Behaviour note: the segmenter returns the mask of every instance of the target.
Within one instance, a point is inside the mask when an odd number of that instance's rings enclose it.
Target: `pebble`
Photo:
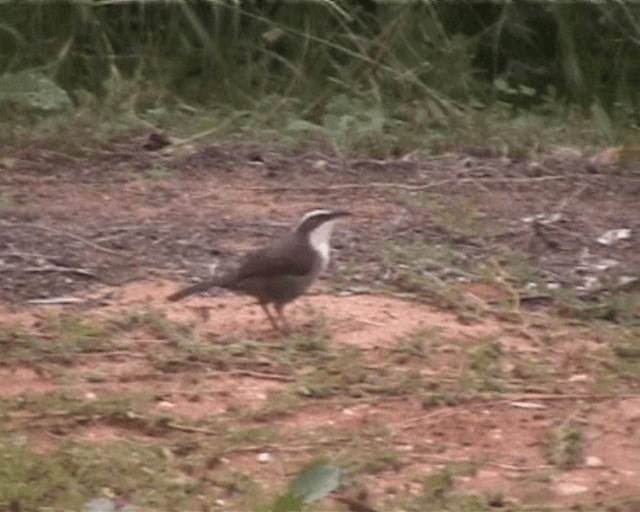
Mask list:
[[[599,468],[604,466],[604,464],[602,460],[598,457],[594,456],[587,456],[585,460],[585,465],[588,467],[595,468]]]
[[[581,494],[588,491],[590,489],[585,485],[569,482],[560,483],[556,484],[556,490],[558,494],[566,496]]]
[[[257,457],[257,460],[261,463],[267,463],[272,461],[272,457],[269,453],[263,452],[264,453],[260,453]]]

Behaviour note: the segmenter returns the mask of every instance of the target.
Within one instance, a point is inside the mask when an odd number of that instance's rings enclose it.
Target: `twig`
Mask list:
[[[587,184],[584,184],[571,194],[563,199],[555,210],[556,213],[561,213],[568,205],[571,201],[579,197],[589,186],[588,182]]]
[[[207,429],[200,427],[194,427],[178,423],[173,422],[169,422],[165,426],[171,429],[185,432],[194,433],[200,433],[214,436],[220,434],[220,432],[215,431]]]
[[[121,250],[121,251],[113,250],[95,243],[83,237],[61,230],[38,224],[24,223],[17,223],[5,220],[0,220],[0,224],[10,227],[18,227],[20,228],[29,227],[65,236],[82,243],[102,252],[123,257],[130,253],[128,251]]]
[[[553,468],[553,466],[547,465],[533,466],[529,467],[523,466],[518,466],[512,465],[493,462],[486,462],[485,464],[490,466],[497,467],[503,469],[520,472],[527,472],[547,470]]]
[[[457,410],[452,407],[444,407],[428,414],[422,414],[409,419],[397,426],[397,428],[401,429],[405,429],[410,427],[417,423],[422,421],[428,419],[441,415],[452,414]]]
[[[13,257],[23,259],[30,259],[28,258],[38,259],[44,261],[50,261],[56,257],[33,252],[27,252],[15,250],[12,245],[9,246],[13,249],[2,253],[5,256],[9,257]]]
[[[546,406],[534,402],[516,401],[512,401],[507,403],[512,407],[530,410],[535,410],[546,409]]]
[[[446,465],[451,464],[479,463],[480,461],[467,458],[461,458],[445,457],[423,453],[418,453],[414,452],[408,454],[410,459],[417,460],[422,460],[438,464],[442,464]]]
[[[237,447],[230,447],[224,450],[223,454],[250,452],[262,452],[266,451],[279,452],[289,452],[293,453],[298,452],[307,452],[311,450],[312,446],[308,445],[299,445],[295,446],[291,445],[287,446],[265,445],[249,445],[251,446]],[[327,444],[325,443],[319,442],[315,444]]]
[[[76,274],[91,278],[98,279],[98,275],[88,270],[80,268],[66,267],[59,266],[55,265],[47,265],[49,266],[33,267],[28,267],[22,270],[26,273],[45,273],[49,272],[66,273]]]
[[[559,394],[528,394],[505,394],[496,401],[502,402],[525,401],[530,400],[553,401],[589,399],[594,400],[604,400],[618,398],[640,398],[640,393],[611,394],[595,393],[581,393]]]
[[[128,232],[140,229],[140,225],[125,225],[123,226],[117,226],[105,233],[101,236],[96,239],[97,241],[102,242],[108,241]]]
[[[181,146],[195,141],[199,139],[207,136],[217,131],[220,127],[214,127],[216,128],[211,128],[195,134],[191,136],[186,138],[178,139],[172,141],[171,147],[173,148]]]
[[[379,322],[377,322],[362,318],[356,318],[355,320],[360,323],[376,327],[386,327],[386,324]]]
[[[462,404],[466,407],[477,406],[485,406],[489,403],[506,403],[511,406],[517,407],[527,401],[531,401],[535,400],[542,401],[591,399],[592,400],[604,400],[616,398],[640,398],[640,393],[636,394],[632,393],[622,394],[594,394],[584,393],[562,394],[553,394],[534,393],[530,394],[505,394],[504,397],[494,400],[489,399],[485,400],[480,399],[476,402],[466,401]],[[411,418],[398,425],[399,430],[409,428],[415,424],[427,419],[440,415],[453,414],[456,410],[455,406],[443,407],[431,413],[418,415]],[[540,408],[534,406],[533,409]]]
[[[27,301],[28,304],[37,305],[56,305],[73,304],[77,304],[85,302],[85,300],[80,298],[74,297],[52,297],[54,298],[32,299]]]
[[[271,380],[275,380],[285,382],[294,382],[295,378],[288,375],[271,373],[265,373],[248,370],[232,370],[224,373],[233,375],[251,377],[259,379]]]
[[[555,175],[525,178],[473,178],[447,179],[424,184],[411,184],[387,182],[353,183],[349,183],[321,186],[251,186],[247,187],[227,185],[218,188],[242,190],[271,192],[290,191],[309,191],[307,192],[334,190],[384,188],[414,191],[424,190],[450,184],[473,183],[477,182],[488,183],[529,183],[549,181],[562,180],[573,177],[584,177],[581,175],[571,174],[569,175]],[[206,197],[211,194],[207,194],[198,198]]]
[[[511,465],[502,463],[492,462],[488,460],[461,459],[444,457],[434,455],[415,453],[411,454],[412,459],[424,460],[440,464],[478,463],[480,465],[487,465],[513,471],[524,472],[537,471],[549,469],[553,467],[548,465],[530,466],[531,467]]]
[[[309,452],[314,446],[319,446],[343,445],[349,442],[352,439],[348,437],[338,437],[329,440],[327,439],[316,439],[313,444],[283,445],[264,444],[262,445],[254,445],[226,448],[223,452],[224,454],[233,453],[266,451],[290,453],[301,452]]]
[[[67,160],[73,163],[81,163],[83,159],[72,156],[72,155],[56,151],[40,148],[38,151],[41,153],[48,154],[57,158]]]
[[[81,352],[69,354],[69,356],[74,358],[91,357],[114,357],[125,356],[128,358],[148,358],[148,354],[143,352],[135,352],[128,350],[113,350],[109,351]],[[140,374],[136,374],[136,377],[140,377]]]

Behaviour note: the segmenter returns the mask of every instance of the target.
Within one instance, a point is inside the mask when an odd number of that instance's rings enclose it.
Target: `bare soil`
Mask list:
[[[391,357],[396,344],[419,331],[445,341],[419,365],[420,379],[437,381],[443,367],[459,372],[459,353],[491,338],[510,359],[543,361],[553,372],[546,387],[486,394],[442,406],[426,406],[423,395],[344,397],[304,400],[300,406],[267,420],[281,433],[309,431],[321,426],[353,433],[382,425],[388,432],[397,456],[386,465],[355,475],[368,490],[367,502],[374,507],[392,507],[399,496],[418,492],[425,476],[457,462],[476,461],[476,470],[455,478],[454,493],[479,492],[528,505],[569,506],[612,502],[640,494],[640,386],[630,384],[609,392],[598,392],[596,375],[580,360],[579,353],[597,350],[603,341],[558,314],[554,301],[539,289],[527,296],[526,279],[515,282],[503,277],[505,247],[520,250],[541,280],[577,294],[589,294],[588,276],[604,287],[620,276],[637,277],[640,263],[640,178],[636,169],[592,168],[585,157],[560,153],[523,160],[454,154],[433,158],[415,156],[387,162],[362,159],[345,166],[320,153],[231,146],[208,146],[146,151],[140,137],[85,154],[67,154],[31,146],[18,150],[0,147],[0,156],[6,164],[0,172],[0,327],[39,332],[44,321],[70,313],[99,323],[149,309],[174,322],[193,325],[200,336],[216,345],[243,338],[266,344],[287,344],[287,339],[271,331],[260,309],[248,299],[216,290],[172,305],[164,297],[190,280],[209,276],[212,264],[224,264],[240,252],[259,245],[286,229],[306,210],[321,206],[349,208],[356,214],[336,229],[332,266],[312,293],[290,306],[290,318],[298,332],[326,330],[331,345],[355,347],[372,368],[404,364]],[[210,368],[198,366],[159,372],[144,355],[167,340],[135,336],[120,350],[75,357],[58,368],[9,358],[0,367],[0,396],[11,397],[66,391],[88,399],[117,391],[151,393],[157,397],[151,410],[191,421],[217,417],[242,406],[255,411],[306,368],[274,368],[258,360],[254,368]],[[398,267],[380,252],[382,244],[403,245],[416,243],[455,248],[455,258],[432,272],[446,284],[484,307],[470,319],[401,285]],[[224,465],[253,473],[260,482],[282,482],[322,444],[298,448],[257,442],[255,449],[226,453]],[[144,432],[110,423],[91,422],[54,432],[49,425],[24,427],[33,449],[47,453],[65,440],[94,443],[133,438],[162,442]],[[575,420],[584,428],[584,453],[579,466],[565,470],[550,463],[544,451],[549,430]],[[465,281],[449,271],[458,262],[493,261],[494,267]],[[509,302],[515,294],[525,298],[517,321],[495,314],[494,306]],[[628,228],[633,236],[606,246],[596,240],[607,230]],[[259,452],[270,452],[273,462],[257,462]],[[12,428],[22,428],[20,417],[12,418]]]

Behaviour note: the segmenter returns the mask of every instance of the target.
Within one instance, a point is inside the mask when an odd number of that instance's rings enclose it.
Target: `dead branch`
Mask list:
[[[47,273],[51,272],[56,273],[62,273],[75,274],[96,279],[98,279],[98,275],[88,270],[82,268],[66,267],[59,266],[55,265],[45,265],[47,266],[33,267],[28,267],[22,270],[26,273]]]
[[[282,374],[257,372],[249,370],[232,370],[224,373],[243,377],[250,377],[260,379],[271,380],[275,380],[285,382],[294,382],[295,378],[291,376]]]
[[[80,298],[74,297],[51,297],[53,298],[32,299],[27,301],[28,304],[37,305],[56,305],[75,304],[84,303],[86,300]]]
[[[64,236],[71,239],[75,240],[96,250],[110,254],[122,257],[129,255],[129,251],[120,250],[120,251],[113,250],[95,243],[85,238],[78,235],[39,224],[25,223],[18,223],[5,220],[0,220],[0,224],[10,227],[23,228],[32,228]]]
[[[564,180],[570,178],[584,177],[583,175],[575,174],[567,174],[563,175],[552,175],[535,177],[519,178],[479,178],[475,177],[456,179],[446,179],[424,184],[413,184],[386,182],[354,183],[349,183],[321,186],[253,186],[247,187],[228,185],[219,188],[238,190],[260,191],[265,192],[281,192],[292,191],[321,192],[338,190],[359,189],[397,189],[411,191],[419,191],[434,188],[445,185],[451,184],[478,183],[515,183],[513,184],[544,182],[549,181]],[[198,198],[208,197],[211,194],[207,194]]]

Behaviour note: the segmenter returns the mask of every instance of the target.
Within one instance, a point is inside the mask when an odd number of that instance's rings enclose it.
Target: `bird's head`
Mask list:
[[[336,210],[316,209],[308,212],[303,216],[295,230],[299,235],[306,236],[313,248],[328,258],[330,246],[330,239],[335,223],[339,218],[352,215],[350,212],[343,210]]]
[[[329,234],[330,234],[337,219],[346,216],[351,216],[350,212],[343,210],[316,209],[308,212],[302,217],[296,229],[296,232],[307,235],[319,229],[327,230]]]

